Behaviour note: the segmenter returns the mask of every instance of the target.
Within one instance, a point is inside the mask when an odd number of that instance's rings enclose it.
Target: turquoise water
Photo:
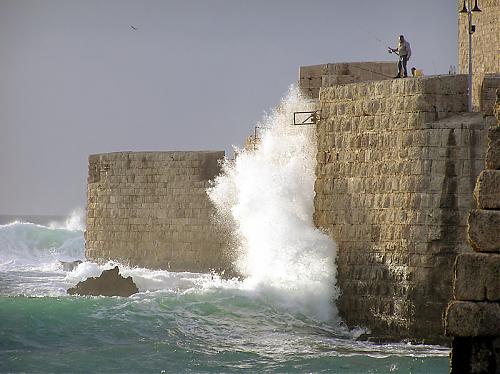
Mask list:
[[[141,291],[130,298],[72,297],[65,295],[65,289],[88,276],[93,276],[112,264],[101,266],[86,262],[71,272],[64,272],[58,266],[58,259],[69,260],[83,257],[83,239],[81,231],[17,223],[0,227],[0,372],[78,372],[82,373],[101,372],[171,373],[188,372],[265,372],[396,373],[448,373],[448,348],[402,344],[378,345],[354,340],[359,331],[348,331],[337,318],[320,320],[303,308],[294,308],[285,302],[287,297],[265,288],[249,288],[237,280],[224,281],[211,274],[175,273],[120,267],[125,276],[131,275]]]

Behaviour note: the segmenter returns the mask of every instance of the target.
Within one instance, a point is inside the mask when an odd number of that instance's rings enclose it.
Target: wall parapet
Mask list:
[[[361,62],[339,63],[332,63],[319,65],[305,66],[300,67],[299,76],[299,87],[304,95],[317,100],[321,88],[350,83],[365,81],[370,81],[388,79],[392,78],[397,73],[397,62],[387,62]]]
[[[320,89],[320,103],[329,103],[330,105],[322,107],[322,117],[327,117],[331,115],[353,118],[359,117],[373,119],[373,128],[380,129],[390,124],[405,128],[425,127],[429,124],[441,119],[465,112],[467,107],[466,89],[467,79],[466,75],[445,75],[440,76],[404,79],[398,79],[374,82],[364,82],[353,84],[340,85]],[[397,120],[393,120],[395,116],[400,116]]]

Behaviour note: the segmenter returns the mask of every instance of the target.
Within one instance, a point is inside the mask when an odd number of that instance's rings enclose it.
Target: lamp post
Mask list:
[[[472,35],[475,31],[475,25],[472,24],[472,12],[481,12],[478,6],[478,0],[476,0],[473,9],[472,6],[472,0],[464,0],[462,9],[460,13],[468,15],[468,27],[469,41],[468,64],[468,82],[467,86],[468,104],[468,112],[472,112]]]

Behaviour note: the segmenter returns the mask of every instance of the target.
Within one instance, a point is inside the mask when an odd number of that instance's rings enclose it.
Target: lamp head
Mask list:
[[[473,9],[472,8],[472,12],[481,12],[480,8],[478,6],[478,0],[475,0],[475,5]]]
[[[464,0],[463,4],[463,8],[462,9],[459,13],[468,13],[468,10],[466,4],[466,0]]]

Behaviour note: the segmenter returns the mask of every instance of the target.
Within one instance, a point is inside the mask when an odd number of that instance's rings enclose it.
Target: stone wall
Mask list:
[[[201,272],[229,267],[224,252],[220,233],[211,222],[213,208],[205,192],[209,180],[214,178],[220,171],[219,160],[224,157],[224,151],[214,152],[123,152],[93,155],[89,156],[88,196],[86,230],[86,255],[88,259],[102,262],[111,259],[133,266],[180,271],[197,271]]]
[[[387,79],[394,77],[397,72],[397,62],[353,62],[351,63],[332,63],[319,65],[305,66],[300,67],[299,76],[299,87],[304,95],[313,98],[318,99],[320,88],[328,87],[340,84]]]
[[[500,1],[496,0],[479,0],[478,3],[482,11],[473,13],[473,22],[476,26],[476,30],[472,37],[473,49],[473,106],[474,110],[480,110],[480,102],[479,98],[482,84],[485,73],[500,73]],[[459,73],[464,74],[468,74],[468,18],[466,14],[458,14],[459,68]],[[457,11],[461,10],[463,6],[463,0],[458,0]]]
[[[491,127],[488,132],[489,144],[486,156],[486,168],[478,177],[474,193],[477,207],[469,216],[468,237],[475,252],[460,255],[456,258],[454,277],[454,300],[449,305],[446,316],[446,332],[453,337],[451,363],[453,373],[500,373],[500,90],[497,90],[496,113],[499,123]]]
[[[472,204],[472,195],[475,179],[484,166],[485,122],[482,114],[466,114],[466,75],[424,77],[340,85],[320,90],[321,119],[317,125],[318,156],[314,221],[318,227],[325,228],[338,244],[338,283],[341,293],[338,305],[341,315],[350,326],[368,326],[377,337],[426,339],[439,342],[444,336],[443,316],[452,292],[452,267],[457,253],[471,251],[466,241],[467,216]]]
[[[496,103],[496,93],[498,88],[500,88],[500,72],[495,74],[485,74],[484,79],[481,85],[480,108],[481,112],[487,117],[492,117],[488,119],[490,124],[496,124],[496,120],[494,117],[494,111]]]

